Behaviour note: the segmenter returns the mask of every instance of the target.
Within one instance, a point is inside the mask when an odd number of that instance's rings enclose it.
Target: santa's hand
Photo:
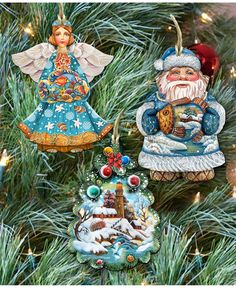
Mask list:
[[[157,112],[157,110],[153,108],[154,109],[147,109],[145,112],[146,115],[152,117],[152,116],[156,116]]]
[[[159,129],[159,125],[157,117],[156,118],[157,110],[155,109],[147,109],[144,113],[142,119],[143,123],[142,124],[143,128],[148,135],[152,135],[156,133]]]
[[[202,131],[207,135],[211,135],[219,133],[220,132],[217,132],[219,128],[220,124],[220,116],[216,110],[210,107],[209,106],[206,110],[206,112],[203,117],[202,124]]]
[[[158,120],[156,116],[157,112],[157,109],[154,108],[154,103],[152,102],[148,102],[146,103],[145,103],[137,110],[136,121],[138,128],[142,135],[146,136],[147,135],[153,135],[157,133],[159,129],[159,125]]]
[[[197,97],[193,99],[192,103],[196,104],[201,107],[204,112],[205,112],[207,107],[208,107],[208,103],[203,99],[199,97]]]

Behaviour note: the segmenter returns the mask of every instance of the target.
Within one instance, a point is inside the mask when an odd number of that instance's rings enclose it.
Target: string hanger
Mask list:
[[[112,140],[112,144],[119,144],[119,140],[120,136],[119,131],[119,125],[121,117],[124,111],[122,110],[118,115],[115,121],[113,131]]]
[[[183,48],[182,43],[182,33],[179,25],[175,17],[171,14],[170,16],[172,20],[173,21],[176,28],[177,34],[177,42],[175,46],[177,56],[180,56],[182,52]]]
[[[64,12],[64,8],[63,3],[59,3],[59,9],[58,20],[62,22],[66,21],[66,18]]]

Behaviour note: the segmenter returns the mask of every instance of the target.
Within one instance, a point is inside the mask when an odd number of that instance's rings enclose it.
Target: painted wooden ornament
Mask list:
[[[202,43],[196,43],[198,44],[194,44],[188,47],[188,49],[194,52],[195,54],[199,59],[201,63],[201,70],[204,75],[208,75],[209,77],[214,76],[218,73],[220,66],[219,56],[217,54],[213,47],[210,47],[209,45]]]
[[[159,228],[158,230],[159,218],[157,212],[149,207],[155,201],[152,193],[146,189],[148,182],[147,178],[145,174],[132,171],[135,167],[135,162],[129,158],[129,164],[118,161],[123,157],[117,146],[113,150],[113,162],[104,152],[96,156],[94,160],[94,166],[97,171],[95,179],[89,172],[86,178],[89,182],[83,184],[80,190],[82,200],[74,207],[74,212],[77,217],[70,226],[68,231],[71,237],[69,245],[71,251],[77,253],[77,258],[80,263],[84,263],[88,262],[93,268],[97,269],[106,268],[104,269],[119,270],[135,267],[139,262],[148,263],[151,253],[157,252],[159,248]],[[100,185],[91,185],[91,181]],[[118,174],[121,169],[123,174]]]
[[[37,144],[38,149],[49,152],[80,152],[92,148],[92,143],[99,141],[109,133],[113,125],[100,117],[87,102],[91,92],[90,83],[94,77],[102,73],[105,67],[112,61],[113,57],[103,53],[95,48],[91,45],[84,43],[76,43],[72,34],[72,27],[70,22],[66,20],[65,15],[61,12],[60,20],[53,21],[52,28],[52,34],[49,39],[49,43],[40,43],[25,51],[12,55],[12,59],[15,65],[19,66],[22,72],[29,75],[34,81],[38,83],[38,97],[40,102],[35,111],[18,125],[21,130],[30,141]]]
[[[178,41],[175,47],[171,47],[166,50],[160,59],[156,60],[154,64],[155,68],[162,73],[156,79],[157,86],[154,92],[148,95],[147,101],[137,110],[136,121],[139,130],[144,137],[144,141],[142,149],[139,155],[139,165],[150,170],[150,178],[157,181],[173,181],[182,177],[190,181],[205,181],[214,178],[214,168],[223,165],[225,161],[224,155],[220,149],[217,135],[222,131],[225,121],[225,110],[223,107],[207,89],[209,77],[201,72],[201,63],[198,57],[190,50],[181,46],[182,40],[179,26],[177,22],[173,17],[178,33]]]

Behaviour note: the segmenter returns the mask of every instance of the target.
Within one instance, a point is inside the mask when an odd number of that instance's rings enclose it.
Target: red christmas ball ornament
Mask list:
[[[131,187],[137,187],[139,186],[141,181],[139,177],[136,175],[132,175],[128,177],[128,185]]]
[[[101,177],[105,179],[109,178],[112,174],[112,168],[110,166],[106,165],[105,165],[101,167],[100,172]]]
[[[199,59],[201,63],[201,71],[204,75],[211,76],[216,75],[219,70],[220,64],[219,57],[213,48],[208,45],[201,43],[196,43],[187,48],[195,53],[195,54]]]

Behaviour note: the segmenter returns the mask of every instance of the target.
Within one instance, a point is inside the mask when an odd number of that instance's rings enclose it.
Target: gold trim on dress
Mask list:
[[[113,128],[113,124],[109,124],[102,130],[100,134],[97,134],[93,132],[85,132],[75,136],[67,136],[63,134],[53,134],[51,135],[46,132],[41,133],[35,132],[32,133],[28,126],[21,122],[18,126],[25,135],[30,141],[38,144],[39,149],[44,151],[48,149],[56,149],[57,151],[66,152],[70,151],[71,149],[80,148],[83,150],[86,150],[92,148],[87,146],[92,143],[100,140]],[[67,146],[69,151],[65,151]],[[68,148],[72,146],[74,148]]]
[[[31,134],[31,130],[27,127],[29,126],[27,126],[22,122],[21,121],[18,125],[18,126],[28,139],[30,139]]]
[[[112,124],[108,124],[100,133],[99,136],[99,140],[105,137],[110,131],[113,127],[113,125]]]
[[[64,152],[64,153],[72,151],[77,149],[79,151],[77,152],[84,150],[88,150],[92,148],[92,144],[88,144],[75,146],[63,146],[47,145],[37,144],[39,150],[44,151],[46,151],[50,152],[47,150],[54,149],[58,151],[56,152]]]

